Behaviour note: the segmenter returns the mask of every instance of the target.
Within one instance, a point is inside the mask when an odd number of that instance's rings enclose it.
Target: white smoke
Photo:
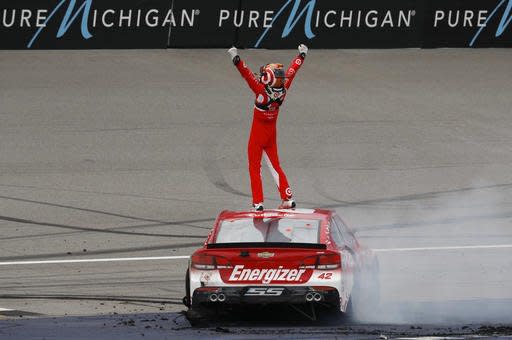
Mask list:
[[[360,322],[417,324],[440,323],[452,324],[461,323],[489,323],[512,322],[512,247],[498,248],[494,245],[512,245],[512,184],[494,185],[477,184],[466,189],[372,201],[338,209],[356,227],[358,239],[364,244],[374,249],[389,249],[377,253],[380,264],[380,307],[357,314]],[[456,248],[465,246],[470,247],[466,249],[427,249],[434,247]],[[404,248],[421,248],[417,250],[399,251]]]

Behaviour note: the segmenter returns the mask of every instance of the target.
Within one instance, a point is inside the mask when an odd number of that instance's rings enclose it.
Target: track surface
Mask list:
[[[139,313],[166,313],[165,319],[177,317],[183,294],[184,259],[87,263],[19,264],[23,261],[169,256],[188,255],[201,243],[220,209],[246,209],[250,203],[245,143],[250,129],[252,97],[223,50],[167,50],[163,51],[0,51],[0,290],[0,316],[16,319],[0,323],[0,336],[20,334],[18,314],[54,317],[64,324],[69,316],[94,316]],[[512,50],[466,50],[311,51],[290,92],[279,119],[280,158],[301,207],[328,207],[338,210],[356,230],[361,241],[375,249],[392,250],[380,251],[382,310],[359,321],[365,323],[456,325],[461,334],[461,325],[503,322],[512,325],[512,108]],[[295,51],[242,51],[242,56],[255,69],[265,62],[289,62]],[[268,171],[263,170],[267,207],[278,206],[278,196]],[[314,336],[332,336],[332,329],[323,333],[313,330]]]

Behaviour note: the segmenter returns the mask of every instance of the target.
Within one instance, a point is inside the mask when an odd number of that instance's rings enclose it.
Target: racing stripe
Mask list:
[[[278,173],[273,166],[266,152],[267,151],[263,151],[263,156],[271,173],[278,188],[280,188],[279,174]]]

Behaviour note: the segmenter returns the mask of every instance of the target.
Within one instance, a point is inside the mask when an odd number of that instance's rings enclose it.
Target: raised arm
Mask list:
[[[298,46],[299,53],[292,61],[287,71],[286,72],[286,77],[285,88],[288,89],[291,85],[296,74],[302,65],[308,50],[307,46],[303,44],[302,44]]]
[[[261,91],[262,86],[255,76],[249,68],[245,63],[245,62],[241,60],[235,47],[232,47],[228,52],[234,64],[253,92],[257,93]]]

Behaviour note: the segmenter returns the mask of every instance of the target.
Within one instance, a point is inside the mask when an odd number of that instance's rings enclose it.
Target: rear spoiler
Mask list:
[[[211,243],[206,245],[206,249],[212,249],[235,248],[292,248],[315,249],[325,249],[327,248],[325,244],[311,243],[299,243],[277,242],[239,242],[235,243]]]

